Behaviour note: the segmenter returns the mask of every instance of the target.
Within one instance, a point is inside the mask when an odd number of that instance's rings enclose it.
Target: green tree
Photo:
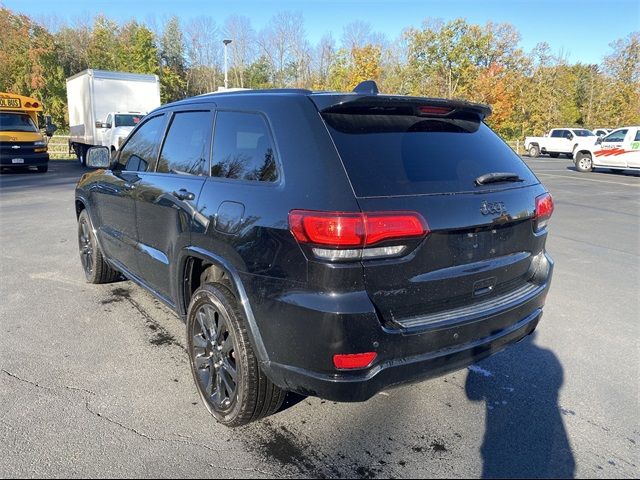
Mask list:
[[[160,53],[161,63],[160,73],[161,89],[161,98],[163,103],[169,102],[184,98],[186,94],[185,42],[178,18],[173,15],[166,24],[160,40],[161,49]]]
[[[118,25],[113,21],[101,15],[95,19],[90,39],[87,47],[87,51],[89,68],[107,70],[118,70],[120,65],[120,60],[123,55],[122,49],[118,40],[119,30]]]

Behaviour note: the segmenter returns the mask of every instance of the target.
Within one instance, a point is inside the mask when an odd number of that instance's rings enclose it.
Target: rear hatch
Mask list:
[[[407,247],[400,256],[362,261],[367,292],[384,322],[391,327],[435,323],[468,311],[475,305],[481,306],[536,288],[532,282],[536,267],[536,257],[544,249],[544,237],[534,231],[536,199],[545,190],[524,162],[482,121],[488,110],[484,107],[470,104],[403,97],[370,96],[332,104],[325,98],[317,104],[341,158],[362,212],[417,212],[425,219],[429,233],[422,238],[386,240],[380,246],[403,244]],[[492,173],[507,174],[493,178],[485,176]]]

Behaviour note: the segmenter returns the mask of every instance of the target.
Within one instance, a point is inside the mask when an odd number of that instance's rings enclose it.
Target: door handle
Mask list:
[[[183,188],[177,191],[178,192],[174,191],[173,194],[177,199],[182,200],[186,200],[190,201],[195,199],[195,194],[191,192],[190,192]]]

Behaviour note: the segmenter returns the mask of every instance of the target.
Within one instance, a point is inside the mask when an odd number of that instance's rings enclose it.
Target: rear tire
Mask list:
[[[271,382],[261,369],[250,342],[245,321],[239,309],[237,300],[229,288],[219,283],[203,284],[192,296],[187,315],[187,339],[191,370],[199,395],[205,406],[216,420],[226,426],[233,427],[244,425],[270,415],[278,411],[284,400],[286,392]]]
[[[540,150],[538,146],[536,145],[531,145],[529,148],[528,152],[530,157],[535,158],[539,157],[540,153]]]
[[[106,262],[98,245],[87,211],[83,210],[80,214],[78,220],[78,239],[81,261],[87,282],[95,284],[109,283],[118,280],[120,276],[119,272],[114,269]]]
[[[85,166],[86,164],[85,160],[87,148],[82,144],[76,144],[75,148],[78,161],[81,166]]]
[[[577,154],[577,157],[575,163],[576,169],[580,172],[589,172],[593,170],[593,164],[591,155],[588,153],[581,153],[583,152]]]

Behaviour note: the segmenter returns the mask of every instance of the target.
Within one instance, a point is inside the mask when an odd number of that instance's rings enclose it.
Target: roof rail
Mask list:
[[[379,89],[375,81],[371,80],[367,80],[359,83],[353,90],[354,93],[361,94],[372,94],[374,95],[379,93]]]

